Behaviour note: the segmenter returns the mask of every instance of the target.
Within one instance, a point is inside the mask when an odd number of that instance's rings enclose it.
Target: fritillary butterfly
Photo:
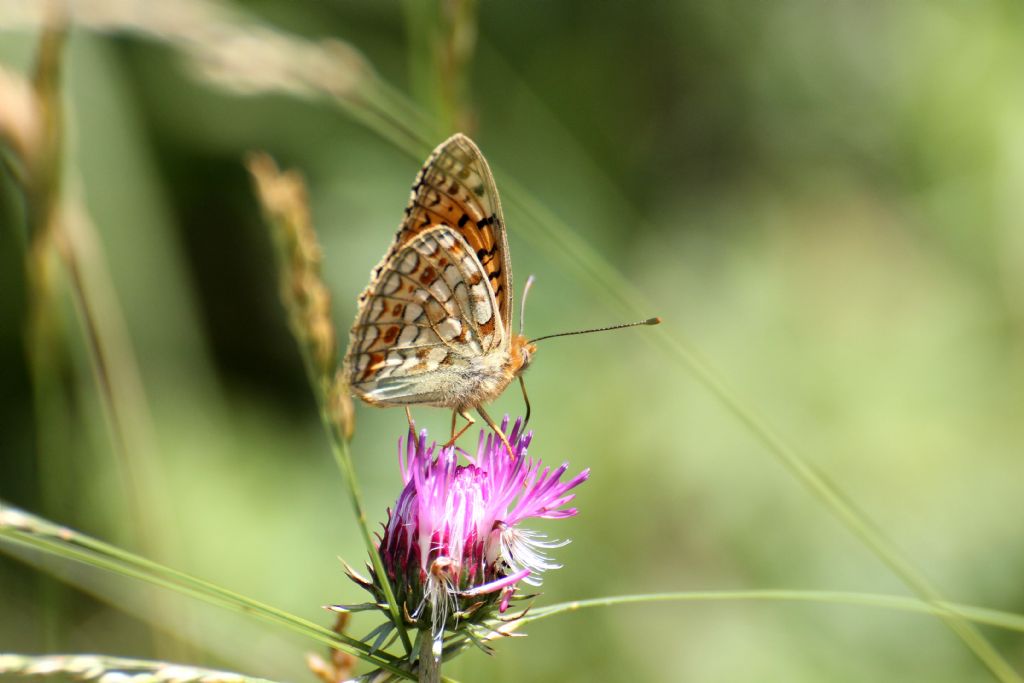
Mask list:
[[[491,171],[477,146],[463,134],[454,135],[436,148],[417,176],[403,220],[385,257],[372,271],[369,286],[361,293],[344,365],[345,376],[355,394],[370,405],[384,407],[422,405],[452,409],[452,442],[474,422],[468,411],[475,410],[501,436],[483,405],[497,398],[528,366],[535,348],[523,335],[511,333],[512,273],[503,215]],[[455,434],[455,415],[465,417],[467,425]]]

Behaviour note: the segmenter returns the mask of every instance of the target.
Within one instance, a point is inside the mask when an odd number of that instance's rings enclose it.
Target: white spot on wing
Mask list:
[[[431,256],[437,252],[438,248],[437,241],[431,236],[421,238],[421,240],[413,246],[418,252],[426,256]]]
[[[401,365],[405,358],[395,351],[389,352],[382,365],[376,372],[376,377],[379,379],[389,377],[394,373],[397,367]]]
[[[455,265],[448,265],[443,272],[443,279],[453,291],[458,285],[464,282],[463,275]]]
[[[378,319],[383,312],[384,306],[382,299],[378,297],[373,300],[369,310],[368,319],[371,321]]]
[[[397,342],[397,345],[404,346],[412,344],[416,339],[419,333],[419,328],[413,325],[406,325],[402,330]]]
[[[471,297],[473,308],[473,315],[478,324],[483,324],[489,321],[493,314],[488,296],[483,282],[471,286]]]
[[[415,270],[419,262],[419,256],[415,251],[409,250],[397,266],[398,271],[404,274],[410,274]]]
[[[462,330],[462,325],[459,320],[452,317],[448,317],[441,322],[437,327],[437,331],[443,340],[450,341],[459,336]]]
[[[379,335],[379,329],[375,326],[370,326],[362,329],[362,336],[359,343],[359,347],[360,351],[365,351],[372,345]]]
[[[451,298],[452,294],[451,290],[442,278],[437,278],[429,287],[430,291],[436,299],[437,299],[441,302],[446,302]]]
[[[472,308],[469,299],[469,290],[467,285],[464,281],[457,284],[454,289],[454,293],[458,309],[463,312],[464,316],[468,316],[472,314]]]
[[[413,303],[408,303],[406,306],[403,317],[404,322],[415,322],[420,318],[423,312],[423,308],[419,304]]]
[[[451,233],[447,231],[443,231],[438,234],[436,239],[440,245],[446,249],[451,249],[455,244],[455,239],[453,238]]]
[[[394,272],[388,273],[388,275],[382,286],[381,291],[383,294],[388,295],[393,294],[399,288],[401,281],[400,276]]]

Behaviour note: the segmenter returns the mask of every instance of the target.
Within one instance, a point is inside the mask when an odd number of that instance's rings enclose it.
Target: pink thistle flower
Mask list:
[[[542,572],[560,567],[546,552],[569,542],[549,540],[541,533],[520,526],[528,518],[558,519],[574,516],[578,510],[566,507],[576,495],[569,492],[589,477],[589,469],[564,482],[568,464],[552,469],[526,455],[533,433],[521,434],[521,419],[507,433],[508,417],[501,425],[514,451],[511,460],[502,441],[495,434],[480,434],[476,457],[466,456],[470,464],[458,465],[458,449],[428,444],[426,431],[399,441],[399,461],[405,485],[388,520],[380,545],[384,568],[399,603],[422,630],[430,629],[434,657],[440,657],[445,629],[455,631],[461,623],[477,623],[507,609],[520,581],[535,586],[540,585]]]

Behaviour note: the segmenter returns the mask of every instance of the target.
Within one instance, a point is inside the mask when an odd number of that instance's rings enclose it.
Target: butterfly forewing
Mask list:
[[[449,226],[435,226],[413,236],[408,243],[393,251],[381,266],[379,274],[360,298],[360,312],[352,331],[348,363],[348,379],[353,389],[367,400],[378,403],[424,403],[438,401],[454,377],[472,361],[507,343],[493,294],[483,267],[463,237]]]
[[[489,166],[476,145],[464,135],[457,134],[440,145],[427,161],[415,180],[404,220],[398,232],[392,251],[396,251],[418,233],[437,225],[447,225],[460,234],[482,266],[507,331],[511,321],[512,295],[511,269],[505,229],[500,203]]]

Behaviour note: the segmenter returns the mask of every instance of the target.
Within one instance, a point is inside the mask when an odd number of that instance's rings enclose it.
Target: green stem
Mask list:
[[[629,604],[660,602],[776,601],[783,602],[801,602],[872,607],[941,616],[952,613],[972,622],[1024,633],[1024,615],[943,601],[936,605],[913,598],[892,595],[836,591],[815,591],[775,589],[770,590],[700,591],[615,596],[559,603],[531,610],[521,621],[527,623],[552,616],[594,607],[608,607]]]
[[[360,533],[388,605],[388,613],[400,637],[407,655],[412,652],[412,644],[410,640],[389,580],[383,566],[379,551],[370,532],[361,492],[352,461],[349,443],[331,417],[327,408],[327,390],[324,384],[327,380],[322,381],[318,380],[314,364],[308,349],[301,341],[299,345],[310,383],[315,393],[323,426],[330,442],[332,454],[349,492],[349,497]],[[302,338],[296,333],[297,340]]]
[[[725,602],[738,601],[803,603],[867,607],[938,616],[953,612],[964,619],[979,624],[1024,633],[1024,615],[950,602],[942,602],[937,606],[912,597],[842,591],[826,591],[775,589],[760,590],[696,591],[614,596],[566,602],[531,609],[520,619],[500,625],[496,622],[492,628],[504,627],[513,631],[523,625],[550,617],[590,608],[661,602]],[[458,634],[445,642],[444,651],[447,659],[472,646],[469,638]]]
[[[419,640],[420,646],[418,663],[418,683],[439,683],[441,679],[440,677],[441,665],[440,659],[435,657],[433,651],[433,639],[430,631],[420,631]]]
[[[350,500],[359,530],[388,606],[388,614],[398,633],[408,656],[412,651],[412,645],[376,545],[370,531],[360,489],[353,464],[348,440],[332,418],[329,408],[329,395],[331,378],[318,368],[307,344],[303,342],[305,335],[303,330],[297,328],[298,315],[288,315],[293,336],[297,342],[304,368],[317,405],[321,421],[331,446],[332,454],[348,490]],[[278,272],[286,279],[290,270],[290,260],[285,237],[286,231],[283,226],[277,225],[272,229],[276,251]],[[286,307],[297,305],[287,298],[284,303]]]
[[[159,564],[69,529],[59,526],[0,503],[0,537],[17,544],[30,547],[183,593],[204,601],[284,626],[330,646],[342,649],[374,665],[405,678],[414,679],[412,675],[400,668],[401,660],[385,653],[370,654],[370,646],[356,639],[337,633],[305,619],[257,601],[201,579]],[[17,526],[5,522],[13,517],[20,521]]]

